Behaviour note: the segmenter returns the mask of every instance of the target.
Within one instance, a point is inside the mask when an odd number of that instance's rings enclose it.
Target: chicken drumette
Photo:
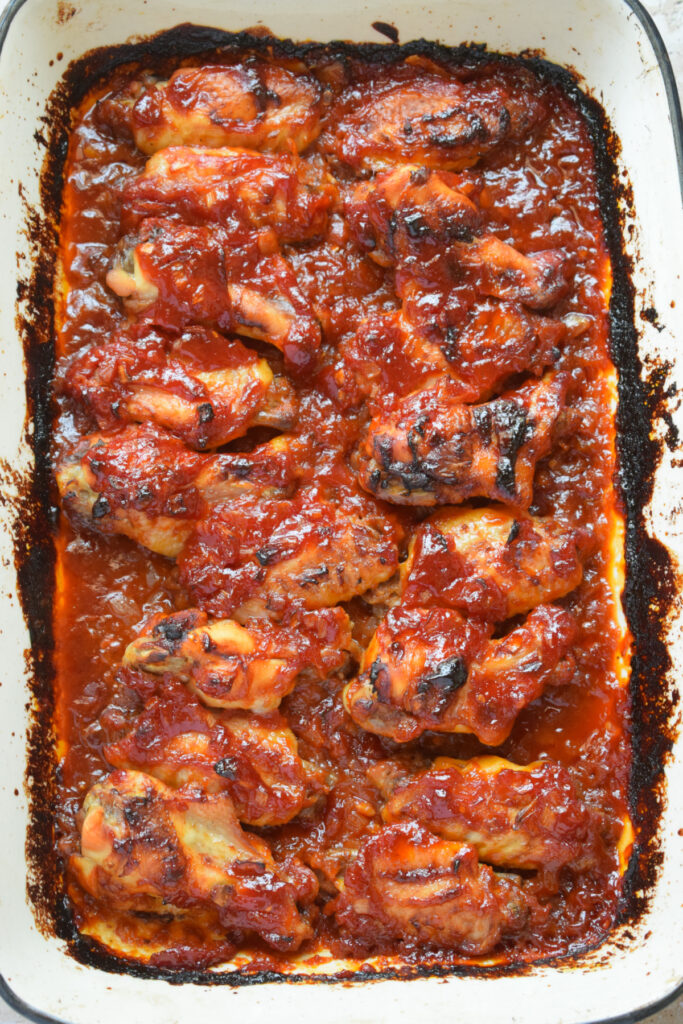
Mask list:
[[[521,70],[516,73],[513,88],[511,77],[487,70],[465,82],[431,64],[426,68],[418,63],[391,64],[377,71],[360,92],[357,85],[351,86],[332,109],[323,138],[325,148],[350,167],[375,170],[401,163],[415,163],[430,167],[458,169],[470,166],[482,155],[506,141],[523,139],[547,116],[547,106],[530,73]]]
[[[237,819],[252,826],[275,826],[290,821],[304,808],[314,803],[325,790],[323,775],[299,756],[296,738],[280,714],[252,715],[205,709],[176,679],[165,676],[152,696],[148,695],[144,707],[127,733],[121,739],[103,748],[106,759],[114,768],[144,771],[175,790],[190,785],[206,793],[227,792],[233,802]]]
[[[193,447],[200,449],[217,447],[245,434],[250,427],[265,426],[285,430],[293,428],[297,413],[297,396],[285,376],[274,376],[269,364],[238,341],[200,327],[188,327],[178,338],[150,326],[122,328],[105,345],[96,345],[77,356],[67,368],[64,378],[64,390],[80,401],[102,429],[110,429],[124,423],[150,421],[166,429]]]
[[[425,731],[452,733],[473,733],[483,743],[496,746],[506,740],[520,711],[542,694],[546,686],[568,682],[575,668],[571,650],[576,628],[572,616],[564,610],[550,605],[536,608],[522,624],[500,639],[489,639],[492,629],[477,619],[465,620],[456,612],[448,609],[392,608],[378,628],[363,657],[359,674],[344,690],[344,705],[355,722],[365,729],[400,742],[413,741]]]
[[[517,878],[495,874],[489,866],[479,864],[473,845],[440,839],[416,822],[387,825],[364,843],[356,859],[345,872],[342,891],[332,905],[337,923],[357,941],[375,948],[397,939],[405,947],[452,949],[471,956],[484,954],[493,948],[503,936],[521,930],[529,917],[529,905]]]
[[[408,779],[393,771],[391,764],[375,766],[373,777],[389,800],[381,813],[387,823],[414,820],[445,839],[472,844],[481,860],[506,868],[532,870],[555,870],[569,864],[580,871],[593,864],[599,845],[600,816],[580,801],[570,774],[559,763],[541,760],[525,767],[494,756],[482,756],[466,761],[438,757],[432,767]]]
[[[485,497],[525,509],[531,504],[536,461],[551,450],[555,424],[563,408],[568,381],[564,374],[549,374],[540,380],[510,391],[482,405],[464,405],[460,396],[458,386],[446,378],[391,405],[372,420],[358,453],[359,481],[365,489],[389,502],[408,505],[429,505],[461,502],[472,497]]]
[[[333,180],[312,164],[292,158],[289,154],[271,155],[244,149],[206,149],[175,146],[156,153],[148,162],[143,173],[128,183],[122,196],[122,222],[125,230],[131,230],[148,218],[169,218],[186,223],[216,223],[238,238],[246,232],[259,233],[262,246],[270,236],[278,243],[295,243],[325,235],[330,208],[337,194]]]
[[[345,666],[350,656],[356,654],[349,617],[342,608],[327,608],[314,612],[306,612],[289,616],[285,622],[275,625],[267,619],[250,619],[243,625],[228,618],[211,622],[205,613],[195,608],[169,615],[156,615],[145,624],[139,636],[127,647],[123,661],[124,666],[156,674],[171,674],[179,679],[208,706],[229,709],[248,709],[261,714],[277,708],[283,696],[291,691],[301,674],[323,678]]]
[[[137,771],[116,771],[91,789],[84,804],[80,854],[70,857],[70,870],[83,889],[110,909],[188,917],[203,922],[217,919],[223,927],[242,935],[258,935],[274,948],[287,951],[297,949],[312,933],[307,917],[318,888],[314,874],[294,858],[279,866],[264,841],[241,829],[228,793],[209,794],[191,787],[174,791],[153,777]]]
[[[466,614],[502,621],[564,596],[578,586],[583,575],[582,560],[592,549],[588,534],[552,518],[541,518],[495,506],[482,508],[443,509],[429,517],[418,529],[410,545],[408,559],[402,566],[402,604],[415,607],[448,606]]]
[[[71,516],[103,534],[123,534],[145,547],[168,557],[176,558],[196,524],[212,504],[237,498],[247,493],[263,497],[289,493],[305,463],[309,446],[304,438],[278,437],[251,452],[204,455],[189,449],[179,440],[151,423],[116,431],[86,435],[60,456],[55,475],[64,508]]]
[[[98,120],[131,132],[139,149],[148,154],[173,145],[212,147],[249,147],[271,152],[304,149],[318,136],[322,90],[314,79],[255,58],[249,58],[236,65],[210,65],[180,68],[165,82],[149,77],[134,81],[123,93],[104,99],[98,106]]]
[[[263,615],[279,621],[291,608],[314,609],[329,607],[371,590],[394,574],[398,564],[398,526],[371,500],[360,496],[342,502],[330,499],[313,487],[300,489],[292,500],[253,501],[249,499],[214,506],[206,517],[199,522],[179,558],[180,577],[198,605],[218,617],[232,616],[240,622]]]
[[[312,364],[321,342],[320,327],[309,304],[299,289],[291,267],[269,244],[263,253],[256,235],[247,235],[243,246],[237,246],[230,233],[218,226],[192,226],[161,218],[149,218],[141,222],[138,231],[121,239],[106,277],[107,285],[122,298],[125,310],[145,322],[175,329],[196,323],[268,342],[281,350],[291,371],[300,371]]]

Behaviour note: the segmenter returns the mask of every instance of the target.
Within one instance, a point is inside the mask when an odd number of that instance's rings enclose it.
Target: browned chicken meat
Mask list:
[[[578,586],[583,576],[582,560],[591,550],[590,537],[552,518],[541,518],[495,506],[482,508],[443,509],[429,517],[418,529],[410,545],[408,559],[402,566],[402,603],[414,607],[447,606],[465,613],[499,621],[527,612],[540,604],[560,599]]]
[[[406,781],[392,776],[391,766],[377,766],[373,774],[389,800],[381,813],[388,823],[414,820],[445,839],[474,845],[481,860],[505,868],[532,870],[555,870],[567,864],[584,871],[590,865],[600,844],[599,833],[600,817],[580,800],[568,770],[553,761],[538,761],[525,767],[495,756],[482,756],[465,761],[437,757],[433,767]]]
[[[531,74],[519,69],[514,91],[499,72],[485,69],[468,80],[458,80],[432,64],[428,70],[418,62],[380,69],[373,77],[372,87],[351,86],[332,109],[329,119],[330,125],[323,138],[324,146],[340,160],[354,168],[377,170],[398,163],[415,163],[430,167],[458,169],[470,166],[481,156],[506,141],[520,140],[530,133],[547,115],[547,107]]]
[[[354,501],[336,502],[320,494],[315,488],[303,488],[290,501],[253,501],[248,499],[215,506],[197,526],[179,558],[180,577],[198,605],[216,616],[231,616],[243,623],[251,617],[267,616],[278,621],[292,608],[313,609],[328,607],[365,593],[391,577],[398,567],[398,527],[372,500],[359,497]]]
[[[354,939],[372,947],[379,947],[391,940],[399,940],[404,947],[452,949],[471,956],[484,954],[493,948],[503,936],[521,930],[529,918],[529,905],[517,878],[495,874],[488,866],[479,864],[473,845],[440,839],[416,822],[387,825],[365,842],[357,858],[346,871],[342,892],[333,904],[336,920]]]
[[[330,208],[336,196],[336,188],[330,176],[316,170],[315,165],[295,159],[289,154],[265,154],[246,149],[203,149],[194,147],[174,146],[158,152],[149,160],[142,174],[127,184],[122,197],[122,222],[125,230],[131,230],[148,218],[170,218],[187,223],[216,223],[238,237],[246,231],[262,234],[264,244],[270,235],[279,243],[294,243],[319,237],[326,232]]]
[[[543,606],[532,612],[528,619],[502,639],[489,639],[491,629],[479,620],[464,620],[457,612],[446,609],[407,609],[401,606],[389,610],[363,655],[359,674],[344,690],[344,705],[355,722],[365,729],[400,742],[412,741],[427,730],[450,733],[473,733],[483,743],[496,746],[506,740],[520,711],[542,694],[547,685],[568,682],[574,671],[574,661],[570,653],[576,630],[572,615],[556,606]]]
[[[172,328],[196,323],[268,342],[283,352],[288,369],[296,372],[310,367],[320,346],[322,332],[310,305],[299,289],[291,267],[269,244],[265,253],[259,248],[257,237],[250,234],[241,248],[220,226],[188,225],[167,219],[149,218],[141,222],[138,232],[122,239],[113,257],[106,278],[107,287],[121,297],[126,312],[158,326]]]
[[[210,622],[205,613],[197,609],[190,609],[172,614],[155,616],[144,625],[139,635],[125,650],[123,665],[156,674],[172,674],[182,681],[205,704],[211,707],[231,709],[247,709],[262,714],[276,709],[284,695],[290,692],[301,674],[323,678],[343,668],[357,648],[352,639],[350,619],[342,608],[331,608],[289,616],[285,623],[275,625],[267,619],[251,619],[242,625],[228,618]]]
[[[479,294],[521,302],[534,309],[545,309],[556,304],[569,290],[571,279],[567,254],[559,250],[548,250],[525,255],[495,236],[481,234],[481,216],[473,198],[476,194],[476,185],[453,174],[409,165],[392,170],[358,186],[346,204],[346,213],[356,238],[372,259],[381,265],[401,267],[404,284],[414,273],[424,275],[424,265],[429,266],[429,275],[448,279],[449,267],[457,267],[461,273],[469,271],[473,286]]]
[[[318,890],[314,874],[295,859],[281,865],[276,864],[266,842],[241,830],[228,793],[208,794],[190,787],[173,791],[158,780],[138,771],[116,771],[91,789],[84,804],[80,854],[70,857],[71,872],[86,892],[110,909],[131,910],[143,913],[217,919],[223,927],[240,935],[257,935],[274,948],[287,951],[296,949],[312,934],[307,913]]]
[[[289,151],[292,146],[301,152],[315,139],[320,129],[321,88],[314,79],[251,57],[235,65],[210,65],[182,68],[174,72],[168,81],[148,80],[134,82],[125,95],[101,104],[100,119],[116,125],[126,124],[139,148],[148,155],[173,144],[209,147],[241,146],[270,151]]]
[[[108,744],[104,751],[107,760],[114,768],[143,771],[175,789],[190,785],[206,793],[228,792],[239,820],[253,826],[275,826],[290,821],[304,808],[312,805],[325,790],[323,774],[299,757],[297,739],[279,714],[249,715],[205,709],[177,680],[167,677],[159,683],[158,692],[147,698],[144,707],[127,733],[116,742]]]
[[[103,534],[122,534],[153,551],[172,558],[177,556],[198,521],[210,505],[242,496],[247,493],[266,497],[289,492],[295,483],[308,449],[307,441],[284,436],[276,438],[251,452],[203,455],[187,448],[181,441],[152,424],[148,423],[116,431],[86,435],[60,456],[55,475],[64,508],[70,516]]]
[[[194,448],[201,449],[217,447],[245,434],[253,426],[266,426],[282,430],[291,429],[295,423],[298,405],[295,392],[286,377],[274,375],[267,361],[245,347],[241,342],[200,327],[188,327],[176,338],[152,326],[130,327],[118,331],[106,344],[94,346],[79,354],[66,369],[63,390],[80,401],[102,429],[110,429],[124,423],[150,421],[166,429]]]
[[[540,380],[510,391],[482,405],[464,405],[456,385],[446,378],[395,403],[372,420],[358,454],[359,481],[365,489],[388,502],[405,505],[429,505],[460,502],[481,496],[520,508],[531,505],[536,461],[551,451],[555,424],[563,408],[568,381],[564,374],[549,374]]]

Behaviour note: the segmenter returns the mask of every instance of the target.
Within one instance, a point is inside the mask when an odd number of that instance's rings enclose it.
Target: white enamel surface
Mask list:
[[[424,6],[415,0],[351,0],[331,5],[314,0],[218,0],[169,4],[162,0],[122,3],[87,0],[61,25],[56,0],[29,0],[14,18],[0,58],[0,178],[3,200],[0,210],[0,369],[3,391],[0,458],[22,466],[28,456],[21,443],[24,408],[21,347],[15,330],[16,252],[26,252],[19,181],[29,201],[35,201],[42,151],[32,138],[46,99],[68,61],[97,46],[118,43],[187,21],[237,30],[259,24],[296,39],[380,41],[370,24],[381,19],[397,25],[402,42],[422,36],[452,44],[473,40],[507,52],[539,47],[553,61],[572,65],[583,76],[586,88],[602,101],[623,146],[622,159],[633,188],[637,217],[634,230],[637,289],[641,308],[655,305],[664,330],[658,331],[640,319],[642,351],[677,362],[681,327],[680,253],[683,225],[672,132],[663,82],[652,47],[635,15],[619,0],[574,0],[573,4],[539,0],[432,0]],[[16,995],[38,1011],[79,1024],[107,1024],[124,1020],[149,1024],[185,1024],[227,1014],[249,1024],[267,1015],[303,1024],[416,1020],[424,1017],[477,1024],[577,1024],[635,1012],[664,997],[680,983],[683,941],[681,838],[677,832],[683,821],[683,757],[669,765],[668,801],[663,826],[665,856],[651,909],[634,936],[611,944],[573,968],[537,968],[525,976],[493,979],[457,978],[349,985],[269,985],[244,988],[181,986],[102,973],[79,965],[65,955],[61,942],[40,935],[27,902],[24,847],[26,804],[23,787],[26,721],[23,651],[29,642],[17,599],[7,530],[0,532],[0,730],[3,756],[0,780],[0,971]],[[669,460],[659,474],[650,519],[653,530],[675,553],[683,551],[683,518],[675,516],[683,495],[680,471]],[[683,678],[683,652],[679,623],[672,624],[673,680]]]

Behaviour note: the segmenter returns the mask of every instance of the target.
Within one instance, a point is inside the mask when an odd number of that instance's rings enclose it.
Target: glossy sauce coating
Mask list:
[[[564,92],[511,62],[445,68],[420,57],[389,63],[326,57],[309,66],[245,56],[223,74],[216,64],[182,71],[159,89],[143,74],[121,73],[77,111],[70,143],[62,220],[55,462],[73,475],[62,502],[56,607],[57,733],[60,762],[57,844],[78,926],[116,951],[170,967],[206,966],[245,950],[275,969],[292,950],[361,958],[377,954],[450,963],[482,955],[531,960],[597,941],[614,921],[620,890],[618,843],[627,811],[629,764],[628,698],[617,665],[625,644],[608,579],[621,558],[614,486],[614,379],[607,320],[610,277],[587,125]],[[133,639],[190,607],[249,628],[256,615],[267,635],[308,630],[275,703],[260,709],[229,702],[211,673],[157,674],[123,658]],[[481,792],[523,815],[525,794],[537,785],[554,821],[533,810],[544,845],[534,857],[492,860],[472,821],[448,834],[433,825],[456,805],[439,792],[450,766],[492,754],[518,766],[552,761],[526,785],[517,772],[488,778]],[[163,839],[183,870],[112,885],[86,858],[104,843],[100,812],[109,826],[127,800],[148,800]],[[222,822],[242,855],[221,868],[237,896],[226,903],[195,865],[191,815]],[[369,696],[429,717],[405,734],[374,728],[372,708],[354,716],[350,696],[367,675]],[[494,549],[451,541],[461,514],[495,519]],[[485,452],[484,487],[451,480],[453,460],[472,449]],[[555,389],[543,436],[524,396],[549,382]],[[547,625],[549,640],[534,670],[513,661]],[[402,688],[403,639],[390,630],[408,617],[413,675]],[[476,703],[478,685],[490,703],[450,719],[445,693]],[[232,391],[210,374],[246,367],[253,376]],[[399,794],[418,789],[420,813],[406,813]],[[209,117],[196,115],[196,96],[216,105]],[[315,619],[337,605],[351,620]],[[311,635],[323,653],[307,654]]]

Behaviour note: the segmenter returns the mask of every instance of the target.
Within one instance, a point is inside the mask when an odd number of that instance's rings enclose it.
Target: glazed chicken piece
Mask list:
[[[144,153],[151,154],[168,146],[179,145],[210,147],[228,147],[241,146],[272,152],[305,149],[318,135],[320,127],[321,88],[313,78],[249,57],[240,64],[181,68],[173,73],[168,81],[149,82],[137,87],[139,93],[130,112],[129,123],[136,144]]]
[[[416,822],[387,825],[365,842],[356,860],[346,871],[342,892],[332,905],[338,925],[363,944],[373,947],[398,939],[404,947],[451,949],[470,956],[486,954],[506,935],[521,931],[529,918],[529,905],[517,879],[496,874],[488,866],[479,864],[473,845],[440,839]]]
[[[326,150],[355,169],[378,170],[400,163],[414,163],[429,167],[456,170],[471,166],[484,154],[505,142],[524,139],[547,116],[547,106],[536,82],[528,72],[519,69],[511,89],[512,76],[488,70],[465,81],[455,79],[432,64],[429,70],[417,63],[380,69],[360,93],[357,85],[351,86],[332,109],[323,139]]]
[[[113,257],[106,278],[107,286],[122,298],[126,313],[162,327],[177,328],[196,323],[268,342],[283,352],[289,370],[299,371],[311,365],[320,346],[321,332],[310,305],[301,292],[289,264],[269,246],[264,255],[252,238],[240,249],[220,227],[192,226],[165,219],[149,218],[141,223],[137,232],[122,239]]]
[[[150,698],[127,734],[104,748],[105,758],[114,768],[143,771],[175,789],[190,785],[207,793],[228,792],[239,820],[253,826],[276,826],[290,821],[304,808],[314,803],[325,790],[323,776],[299,756],[296,738],[280,714],[250,715],[205,709],[178,681],[166,677],[160,684],[158,694]]]
[[[312,610],[329,607],[369,591],[395,574],[398,563],[398,526],[373,503],[360,497],[354,502],[339,503],[320,495],[315,488],[304,488],[291,500],[252,501],[247,498],[239,502],[217,505],[199,522],[179,558],[180,579],[198,605],[217,617],[232,617],[240,622],[266,616],[278,622],[293,608]]]
[[[459,397],[458,386],[446,378],[397,402],[372,420],[358,453],[358,474],[360,483],[365,489],[386,501],[403,505],[429,505],[460,502],[480,496],[525,509],[532,503],[535,463],[552,449],[554,426],[563,407],[569,378],[561,374],[548,374],[540,381],[527,384],[482,405],[465,405]]]
[[[581,871],[590,866],[597,837],[598,817],[580,801],[568,770],[553,761],[538,761],[524,767],[495,756],[480,756],[465,762],[443,757],[436,759],[432,768],[418,773],[407,782],[399,781],[394,787],[390,765],[383,773],[380,765],[372,772],[388,800],[382,812],[385,822],[416,821],[444,839],[472,844],[481,860],[509,869],[556,870],[567,864]]]
[[[402,604],[415,607],[447,606],[468,614],[499,621],[527,612],[538,605],[560,599],[577,587],[583,576],[583,560],[591,551],[590,536],[552,518],[535,517],[496,506],[483,508],[444,509],[429,517],[418,529],[410,545],[408,559],[402,566]]]
[[[147,218],[169,218],[186,223],[216,223],[237,236],[246,231],[263,233],[264,240],[271,235],[278,243],[293,243],[323,236],[327,227],[329,211],[337,193],[331,178],[313,165],[293,158],[290,154],[272,155],[245,149],[204,149],[174,146],[157,152],[148,162],[143,173],[128,183],[122,196],[122,221],[125,231],[131,231]]]
[[[286,494],[293,488],[308,448],[306,440],[281,436],[248,453],[203,455],[188,449],[181,441],[150,423],[129,427],[119,431],[86,435],[60,456],[55,475],[63,506],[70,516],[103,534],[121,534],[162,555],[175,559],[208,505],[250,494],[266,497]]]
[[[440,378],[449,378],[448,393],[462,402],[484,402],[512,376],[524,372],[539,376],[560,356],[560,347],[566,339],[585,329],[585,319],[575,317],[567,323],[535,314],[514,303],[488,301],[474,307],[461,329],[447,328],[438,341],[432,340],[439,333],[431,331],[431,337],[402,312],[375,315],[367,318],[348,342],[341,346],[342,362],[336,378],[343,396],[351,404],[357,404],[365,397],[385,405],[388,400],[436,385]]]
[[[227,793],[208,794],[196,789],[171,790],[160,781],[138,771],[116,771],[92,788],[85,799],[81,837],[81,854],[70,857],[70,871],[86,892],[109,908],[156,914],[215,919],[226,929],[259,936],[276,950],[295,950],[312,934],[307,915],[318,888],[314,875],[294,858],[282,865],[276,864],[265,841],[242,831]]]
[[[195,608],[169,615],[156,615],[143,626],[139,635],[125,650],[123,666],[157,674],[172,674],[183,682],[206,706],[229,709],[247,709],[262,715],[277,708],[283,696],[291,691],[302,673],[322,678],[343,668],[351,655],[356,653],[349,617],[342,608],[328,608],[289,616],[286,622],[276,626],[267,619],[247,619],[244,626],[228,618],[210,622],[206,613]]]
[[[94,346],[79,354],[69,365],[64,378],[64,390],[82,403],[101,429],[111,429],[124,423],[150,421],[168,430],[187,444],[200,450],[217,447],[243,435],[253,426],[266,426],[282,430],[291,429],[295,423],[298,406],[295,392],[285,377],[274,375],[267,361],[248,349],[238,339],[230,339],[201,327],[190,327],[175,338],[151,326],[130,327],[119,330],[107,344]]]
[[[364,654],[358,675],[344,690],[344,705],[355,722],[366,730],[402,742],[414,740],[427,730],[449,733],[473,733],[483,744],[498,745],[507,738],[519,713],[542,694],[546,686],[568,682],[576,667],[570,652],[577,628],[569,612],[554,606],[540,606],[525,621],[502,639],[489,640],[491,629],[479,620],[464,620],[457,612],[446,609],[406,609],[401,606],[389,610]]]
[[[478,294],[521,302],[534,309],[545,309],[556,304],[570,289],[570,272],[568,258],[562,250],[548,250],[525,255],[495,236],[481,234],[481,215],[473,199],[477,189],[474,184],[451,173],[407,165],[394,169],[358,186],[344,208],[355,237],[371,258],[380,265],[401,267],[404,280],[411,277],[411,267],[422,275],[425,265],[433,264],[447,274],[448,264],[471,272],[472,283]],[[402,281],[399,292],[406,287]]]

